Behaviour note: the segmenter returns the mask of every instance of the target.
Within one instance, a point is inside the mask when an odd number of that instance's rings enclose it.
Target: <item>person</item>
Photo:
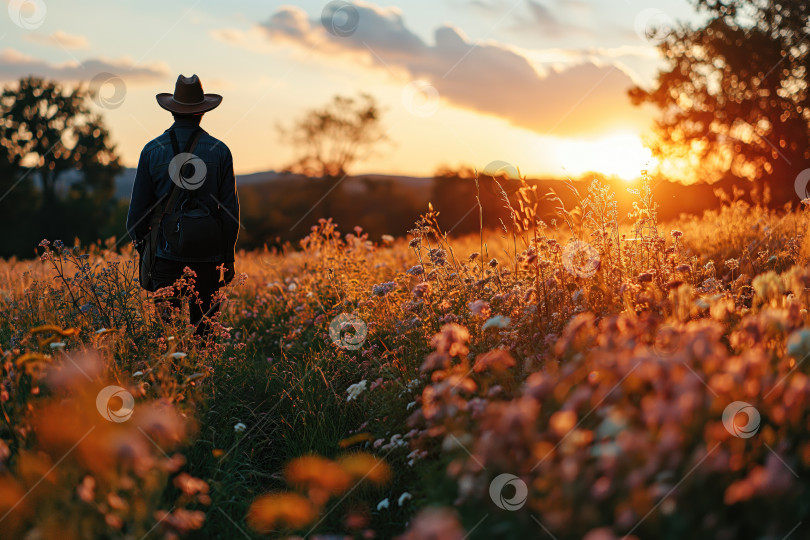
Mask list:
[[[210,135],[200,127],[203,114],[216,108],[222,102],[222,96],[203,92],[202,83],[196,74],[189,77],[179,75],[173,93],[156,94],[158,104],[173,115],[174,121],[169,129],[145,145],[140,155],[127,217],[127,229],[136,246],[141,246],[150,229],[150,216],[160,204],[168,205],[172,200],[172,191],[177,190],[174,207],[165,209],[161,221],[153,272],[153,285],[155,289],[173,286],[184,274],[186,266],[195,273],[193,287],[176,287],[171,295],[161,300],[161,316],[166,320],[170,319],[171,308],[181,308],[184,296],[189,298],[190,321],[197,335],[210,334],[208,319],[220,309],[219,303],[214,301],[217,291],[234,278],[235,247],[239,229],[239,203],[233,168],[233,157],[227,145]],[[197,223],[214,223],[213,228],[200,227]],[[178,152],[187,149],[193,144],[193,152]],[[205,220],[192,218],[205,215]]]

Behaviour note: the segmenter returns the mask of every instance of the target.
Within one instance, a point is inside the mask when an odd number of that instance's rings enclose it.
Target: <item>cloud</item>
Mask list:
[[[450,0],[451,5],[480,12],[486,19],[502,20],[508,18],[511,24],[505,29],[508,34],[519,33],[540,40],[574,35],[590,37],[595,37],[594,29],[568,22],[573,17],[591,12],[591,6],[585,2],[577,0],[555,1],[550,8],[547,4],[548,0],[482,0]]]
[[[622,125],[642,123],[641,113],[630,104],[626,92],[634,83],[628,75],[612,64],[601,65],[588,61],[555,70],[544,70],[521,51],[496,42],[474,44],[455,27],[447,25],[435,30],[433,45],[427,43],[407,27],[400,11],[395,8],[382,8],[374,5],[354,3],[360,19],[355,32],[343,37],[328,32],[319,19],[311,20],[301,8],[287,6],[281,8],[259,27],[271,43],[311,48],[331,59],[342,55],[388,71],[395,75],[403,73],[411,80],[425,80],[435,87],[443,100],[453,105],[480,113],[502,118],[514,125],[547,134],[564,135],[601,132]],[[246,37],[244,31],[230,30],[231,43],[238,43],[236,36]]]
[[[533,0],[528,0],[526,2],[532,17],[531,25],[551,36],[559,36],[569,29],[567,25],[563,25],[554,15],[549,8],[542,4]]]
[[[169,73],[168,66],[162,63],[145,66],[136,66],[132,60],[125,58],[114,60],[95,58],[86,60],[81,63],[75,62],[69,62],[61,64],[53,64],[9,48],[0,51],[0,81],[12,81],[30,75],[70,82],[88,81],[100,73],[107,72],[114,74],[129,82],[138,83],[145,82],[151,82],[164,79]]]
[[[50,35],[44,35],[36,33],[27,33],[23,34],[23,39],[30,42],[35,43],[52,46],[60,46],[66,49],[88,49],[90,45],[88,40],[85,36],[68,34],[58,29],[57,31]]]

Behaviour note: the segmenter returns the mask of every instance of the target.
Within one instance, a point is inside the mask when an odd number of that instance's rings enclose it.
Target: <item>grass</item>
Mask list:
[[[318,223],[296,249],[240,253],[236,269],[243,274],[227,288],[224,312],[213,323],[219,338],[211,343],[196,339],[179,312],[168,324],[157,317],[153,305],[134,284],[134,254],[110,243],[83,248],[42,242],[42,261],[0,261],[0,346],[3,352],[0,438],[0,522],[11,537],[59,534],[63,537],[281,537],[338,533],[354,538],[464,538],[514,538],[552,533],[556,538],[755,538],[800,535],[807,520],[810,440],[806,423],[809,285],[806,211],[776,212],[729,197],[722,209],[661,225],[650,184],[643,184],[629,213],[621,214],[610,191],[595,182],[574,208],[564,208],[554,192],[543,196],[527,185],[501,199],[512,219],[474,237],[453,238],[441,230],[441,214],[431,208],[404,238],[373,243],[359,228],[342,234],[330,220]],[[105,421],[93,402],[101,386],[117,384],[135,397],[132,419],[118,423]],[[738,400],[752,405],[762,420],[752,437],[735,436],[722,419],[727,406]],[[492,491],[494,478],[510,474],[510,488]],[[558,205],[553,216],[539,217],[547,199]],[[341,326],[341,313],[362,322],[357,327]]]

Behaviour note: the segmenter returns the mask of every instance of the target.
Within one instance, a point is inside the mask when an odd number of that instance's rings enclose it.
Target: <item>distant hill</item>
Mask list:
[[[440,223],[457,234],[478,231],[479,219],[476,195],[481,195],[485,227],[495,228],[510,217],[489,178],[483,178],[478,192],[473,179],[455,176],[432,178],[376,174],[347,177],[336,186],[333,181],[271,171],[236,176],[242,211],[241,220],[240,246],[248,248],[299,240],[319,218],[333,217],[345,233],[357,224],[378,238],[382,234],[402,235],[412,228],[419,215],[425,213],[430,201],[441,214]],[[727,178],[714,184],[698,184],[686,185],[659,179],[652,182],[654,200],[659,206],[658,216],[660,221],[674,219],[683,214],[699,214],[720,204],[715,192],[718,188],[730,194],[734,186],[748,194],[755,184],[739,179]],[[620,220],[625,218],[637,196],[628,191],[640,187],[638,182],[627,182],[620,179],[599,177],[601,181],[610,185],[616,197]],[[546,195],[553,190],[569,210],[577,205],[576,197],[566,181],[561,179],[535,179],[528,182],[537,185],[538,195]],[[116,197],[123,201],[129,200],[136,170],[129,167],[116,177]],[[541,202],[538,217],[547,221],[555,217],[558,204],[547,197]],[[587,174],[571,183],[583,198],[590,184],[597,174]],[[518,187],[517,181],[504,181],[503,185],[509,193]]]
[[[699,184],[685,185],[664,180],[653,182],[655,200],[661,204],[663,213],[676,216],[680,213],[699,213],[704,209],[713,205],[715,199],[714,190],[719,188],[730,192],[732,186],[737,186],[747,192],[754,185],[738,179],[726,179],[713,184]],[[350,176],[341,183],[347,191],[360,194],[368,188],[369,182],[383,184],[392,182],[398,185],[400,189],[422,195],[426,200],[431,195],[424,190],[431,190],[434,181],[433,177],[419,177],[379,174]],[[298,175],[273,171],[264,171],[236,176],[237,186],[249,186],[276,183],[277,187],[289,188],[292,180],[305,181],[315,180]],[[136,168],[126,168],[115,178],[115,198],[126,200],[130,199]],[[561,196],[568,192],[564,179],[531,179],[530,182],[538,184],[540,190],[543,194],[551,188],[561,191]],[[638,182],[631,183],[616,179],[601,179],[612,185],[619,198],[623,199],[628,188],[638,188]],[[587,194],[587,187],[595,175],[586,175],[586,177],[572,182],[583,195]],[[268,190],[273,185],[267,185]],[[675,203],[673,208],[670,203]]]
[[[130,198],[136,172],[136,168],[125,168],[115,179],[115,197],[119,199],[126,200]],[[241,175],[237,175],[237,181],[238,185],[247,185],[259,183],[270,182],[285,176],[284,174],[273,171],[267,171]]]

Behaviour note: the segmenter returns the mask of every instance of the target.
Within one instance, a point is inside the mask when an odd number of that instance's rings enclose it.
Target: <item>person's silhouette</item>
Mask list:
[[[143,258],[143,247],[155,212],[161,212],[156,239],[150,291],[171,286],[183,275],[184,268],[189,267],[195,274],[193,291],[188,287],[177,287],[163,306],[163,316],[167,316],[167,306],[180,307],[184,294],[190,297],[190,319],[199,335],[207,334],[210,328],[205,320],[220,308],[212,300],[218,289],[232,280],[234,275],[235,246],[239,228],[239,205],[233,169],[233,159],[229,147],[200,128],[202,115],[218,106],[223,98],[216,94],[205,94],[198,76],[186,77],[179,75],[173,94],[161,93],[156,96],[159,105],[173,114],[174,122],[171,127],[144,147],[140,156],[127,218],[127,229]]]

